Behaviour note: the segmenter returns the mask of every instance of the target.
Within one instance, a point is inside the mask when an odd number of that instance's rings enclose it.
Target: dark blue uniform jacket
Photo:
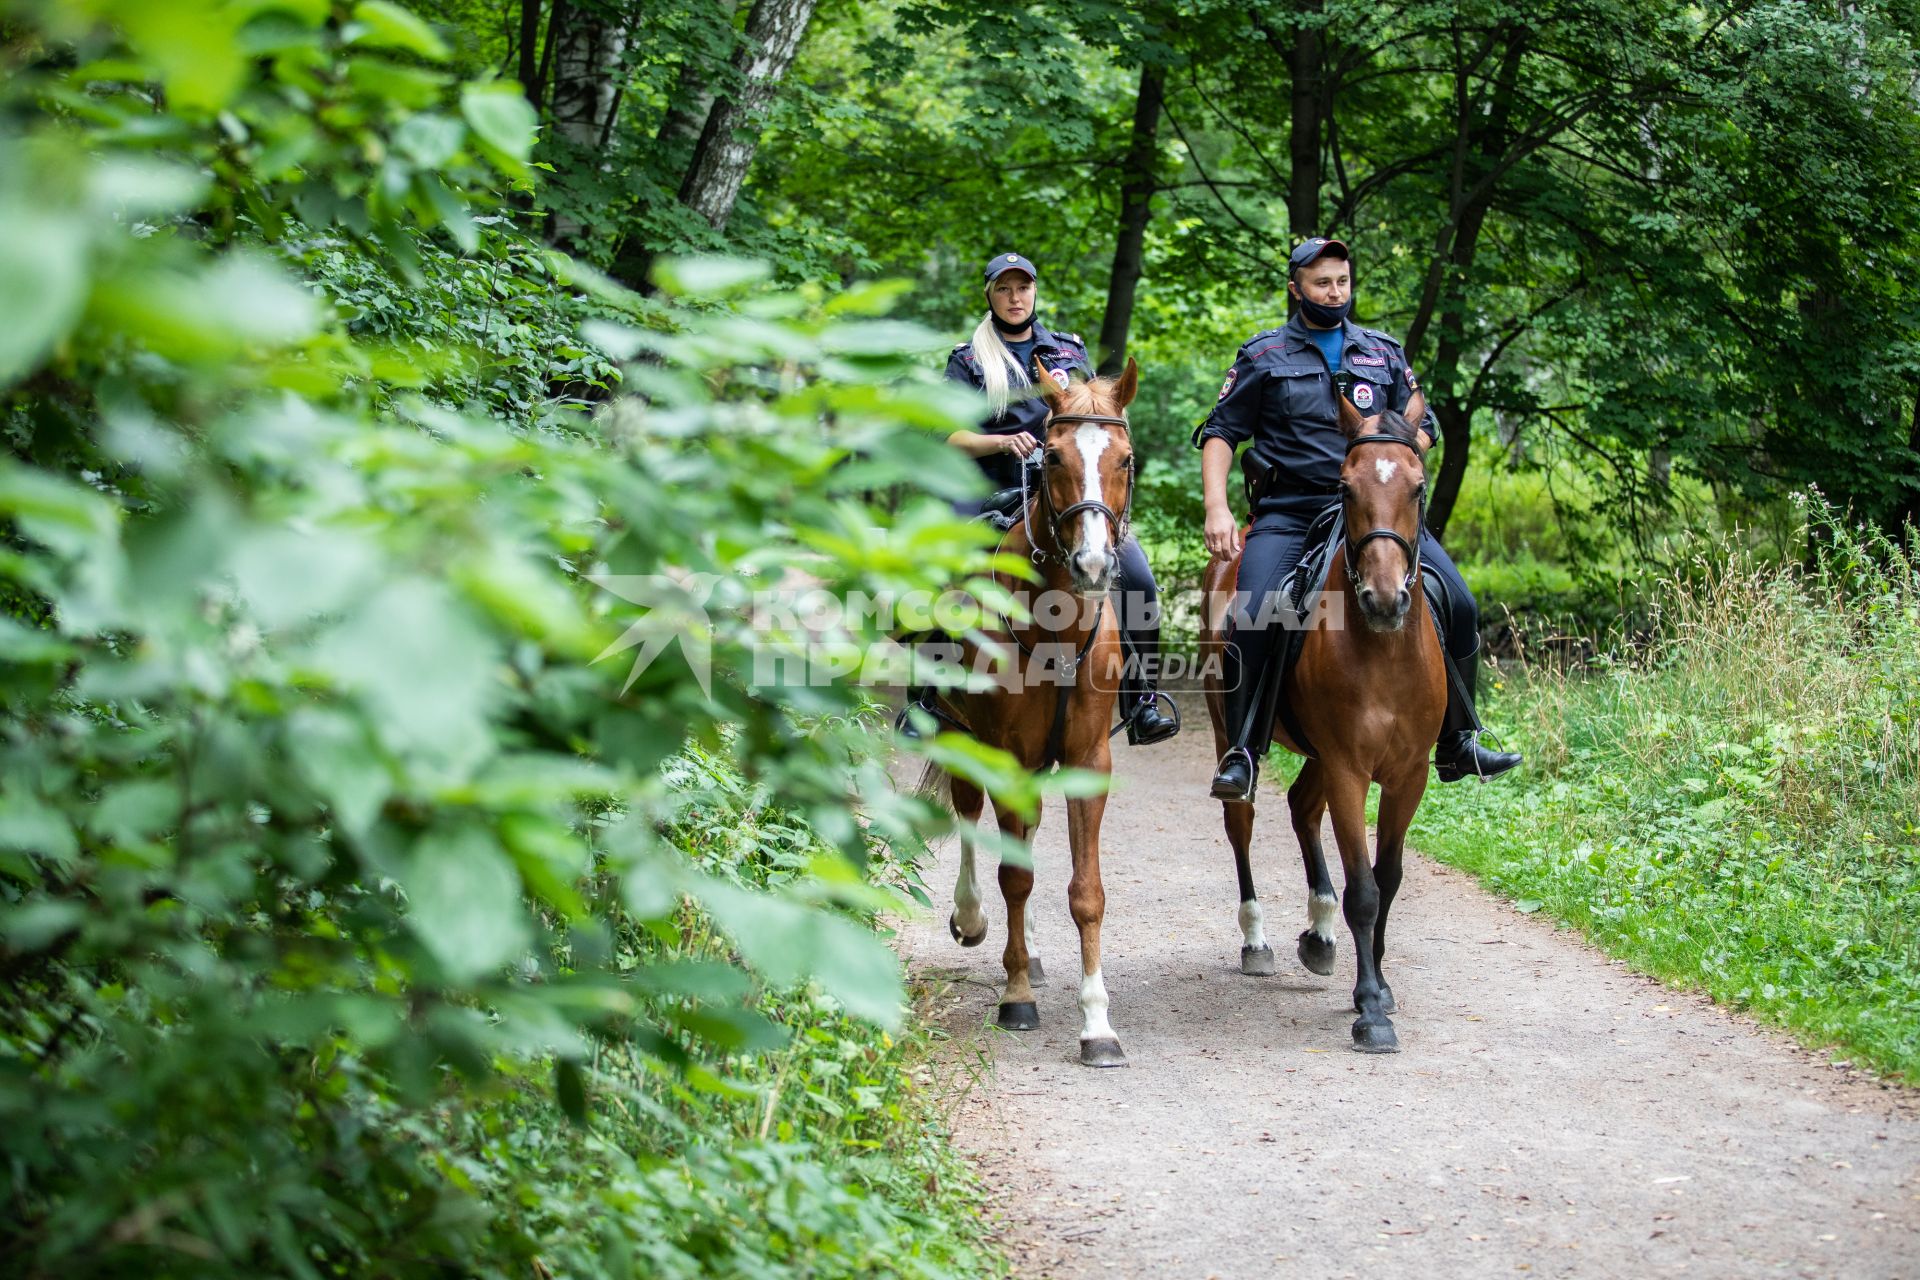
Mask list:
[[[1224,439],[1234,446],[1253,441],[1242,457],[1242,468],[1250,487],[1258,485],[1272,501],[1263,500],[1260,509],[1288,500],[1309,510],[1336,492],[1345,456],[1345,438],[1338,425],[1333,374],[1298,315],[1284,327],[1260,333],[1241,347],[1210,414],[1193,434],[1196,448],[1212,437]],[[1341,367],[1354,376],[1352,398],[1364,417],[1387,410],[1403,411],[1419,384],[1406,363],[1400,344],[1388,335],[1346,321]],[[1430,410],[1418,425],[1437,440],[1438,424]]]
[[[1092,378],[1093,372],[1085,346],[1076,334],[1052,333],[1036,320],[1033,327],[1036,340],[1033,355],[1048,371],[1062,370],[1078,373],[1081,378]],[[1044,426],[1049,411],[1043,398],[1034,393],[1024,399],[1014,398],[1003,415],[983,422],[977,430],[994,435],[1009,435],[1024,431],[1044,439]],[[980,391],[986,387],[980,365],[970,342],[953,348],[944,376]],[[1019,461],[1010,454],[996,453],[975,459],[997,490],[1020,485]],[[1016,382],[1012,389],[1016,396],[1032,388],[1023,388]],[[1027,369],[1028,382],[1034,381],[1033,370]]]

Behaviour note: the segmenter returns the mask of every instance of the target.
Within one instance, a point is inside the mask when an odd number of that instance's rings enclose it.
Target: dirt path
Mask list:
[[[1920,1112],[1913,1097],[1834,1066],[1697,998],[1630,974],[1541,918],[1522,916],[1480,891],[1468,877],[1414,856],[1394,912],[1388,971],[1399,1005],[1400,1055],[1369,1058],[1349,1051],[1351,946],[1342,924],[1335,975],[1319,979],[1293,959],[1292,939],[1305,924],[1301,869],[1279,795],[1267,790],[1255,842],[1256,874],[1281,970],[1270,980],[1240,976],[1231,855],[1204,784],[1212,766],[1209,735],[1191,729],[1170,745],[1115,751],[1118,776],[1103,839],[1108,901],[1104,969],[1129,1069],[1094,1071],[1077,1064],[1077,950],[1064,899],[1067,861],[1063,807],[1048,812],[1038,844],[1038,944],[1053,981],[1038,993],[1043,1027],[1018,1035],[983,1028],[997,999],[1004,920],[990,866],[982,869],[992,928],[986,945],[964,952],[946,936],[954,844],[929,873],[939,911],[909,926],[905,945],[919,977],[952,980],[946,1013],[965,1045],[977,1037],[998,1064],[963,1104],[956,1131],[992,1184],[1020,1275],[1181,1277],[1534,1275],[1920,1277]]]

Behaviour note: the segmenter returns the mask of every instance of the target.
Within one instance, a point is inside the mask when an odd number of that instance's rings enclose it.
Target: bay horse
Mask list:
[[[1107,597],[1116,580],[1118,547],[1128,534],[1135,462],[1125,410],[1137,392],[1138,368],[1130,358],[1122,376],[1068,385],[1037,369],[1051,415],[1045,429],[1043,462],[1033,498],[998,550],[1028,559],[1041,581],[1037,600],[1032,583],[997,571],[994,579],[1027,604],[1032,621],[984,628],[1006,664],[993,688],[978,691],[942,690],[939,715],[963,727],[982,743],[1004,750],[1031,772],[1057,764],[1111,775],[1109,733],[1122,663],[1118,624]],[[1068,889],[1069,908],[1079,934],[1082,968],[1080,1062],[1093,1067],[1124,1067],[1126,1058],[1108,1017],[1108,996],[1101,969],[1101,935],[1105,903],[1100,867],[1100,834],[1106,799],[1104,794],[1066,799],[1072,869]],[[1033,868],[1001,858],[997,879],[1007,909],[1006,982],[995,1020],[1002,1028],[1027,1031],[1040,1025],[1033,987],[1042,980],[1032,947],[1028,901],[1034,882]],[[976,874],[974,833],[987,797],[979,787],[957,776],[945,775],[947,794],[962,823],[961,857],[949,930],[962,946],[979,946],[989,930]],[[994,798],[996,820],[1002,836],[1027,844],[1039,826]],[[972,640],[961,641],[962,663],[975,671],[983,648]],[[941,782],[943,771],[931,764],[922,785]]]
[[[1401,882],[1405,835],[1427,786],[1429,751],[1440,729],[1446,703],[1446,669],[1422,585],[1418,545],[1424,523],[1427,487],[1425,456],[1414,424],[1424,417],[1424,400],[1416,391],[1405,416],[1391,412],[1364,419],[1342,393],[1336,395],[1340,426],[1347,442],[1340,487],[1346,534],[1318,587],[1330,608],[1319,609],[1280,692],[1316,755],[1302,750],[1276,716],[1272,740],[1307,759],[1288,794],[1293,828],[1301,846],[1309,890],[1308,927],[1298,938],[1297,955],[1306,968],[1323,976],[1334,971],[1333,892],[1321,846],[1322,817],[1330,812],[1346,881],[1342,907],[1356,952],[1353,1047],[1365,1053],[1397,1052],[1399,1042],[1389,1017],[1397,1007],[1382,973],[1388,912]],[[1219,663],[1235,591],[1239,556],[1213,561],[1204,575],[1202,648],[1207,700],[1219,755],[1230,746]],[[1254,805],[1223,801],[1224,821],[1239,878],[1242,971],[1260,977],[1274,973],[1249,863]],[[1370,783],[1380,784],[1376,857],[1369,867],[1365,807]]]

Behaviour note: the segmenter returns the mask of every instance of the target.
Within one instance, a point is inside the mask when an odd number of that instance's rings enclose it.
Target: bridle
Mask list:
[[[1050,485],[1043,479],[1046,465],[1043,456],[1040,495],[1043,512],[1055,550],[1050,552],[1035,542],[1032,548],[1032,558],[1036,564],[1044,564],[1050,559],[1064,563],[1066,542],[1062,535],[1063,525],[1073,516],[1085,511],[1094,511],[1106,517],[1110,531],[1106,550],[1111,556],[1128,535],[1135,489],[1136,471],[1135,460],[1130,453],[1127,462],[1127,480],[1126,499],[1119,514],[1101,500],[1085,499],[1058,510],[1053,507]],[[1049,425],[1067,422],[1104,424],[1130,431],[1130,423],[1122,416],[1095,414],[1054,414],[1049,417]],[[1027,508],[1026,487],[1027,467],[1022,466],[1023,511]]]
[[[1428,492],[1427,484],[1423,477],[1419,490],[1419,515],[1414,543],[1393,529],[1384,527],[1374,528],[1357,537],[1347,539],[1346,571],[1349,582],[1357,594],[1362,586],[1358,566],[1361,550],[1374,539],[1388,539],[1398,545],[1407,556],[1410,567],[1401,585],[1402,590],[1409,590],[1420,572],[1421,560],[1418,539],[1425,526]],[[1420,455],[1419,447],[1410,439],[1396,434],[1376,432],[1352,437],[1345,446],[1348,455],[1361,446],[1380,443],[1401,445]]]

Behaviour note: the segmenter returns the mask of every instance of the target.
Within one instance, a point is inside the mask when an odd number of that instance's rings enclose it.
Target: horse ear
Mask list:
[[[1062,408],[1061,398],[1067,389],[1067,379],[1057,379],[1036,357],[1034,361],[1035,382],[1052,412],[1060,412]]]
[[[1138,373],[1137,364],[1133,357],[1129,356],[1126,367],[1117,385],[1116,393],[1120,407],[1124,409],[1135,399],[1138,387]]]
[[[1336,404],[1338,424],[1344,435],[1350,440],[1365,431],[1366,420],[1362,418],[1359,411],[1345,395],[1336,388]]]
[[[1424,395],[1421,391],[1415,390],[1410,393],[1408,402],[1402,414],[1416,439],[1422,430],[1427,411],[1427,405]]]

